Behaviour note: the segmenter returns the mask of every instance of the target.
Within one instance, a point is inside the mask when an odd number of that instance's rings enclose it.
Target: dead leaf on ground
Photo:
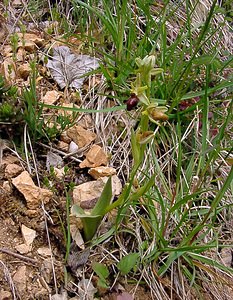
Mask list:
[[[4,40],[7,36],[8,32],[6,24],[6,20],[0,13],[0,42],[4,41]]]
[[[50,70],[53,79],[57,82],[61,89],[68,87],[72,87],[80,90],[85,79],[85,74],[89,72],[98,68],[99,66],[98,60],[87,55],[79,55],[72,53],[68,46],[58,46],[53,49],[53,59],[48,61],[47,66]]]
[[[16,79],[16,67],[14,62],[12,58],[8,57],[5,60],[4,58],[3,67],[3,74],[7,83],[10,84],[14,84],[14,83]]]
[[[17,72],[18,76],[24,80],[25,81],[27,80],[29,75],[31,71],[30,65],[27,63],[20,65],[17,70]]]
[[[93,300],[94,298],[94,296],[97,291],[97,289],[95,288],[90,280],[91,279],[82,279],[78,284],[78,292],[80,299],[81,300]]]
[[[62,168],[64,165],[63,159],[59,155],[54,153],[50,151],[49,151],[46,156],[46,168],[49,173],[51,167]]]
[[[70,253],[68,259],[68,265],[71,269],[73,273],[76,273],[77,269],[82,266],[86,264],[90,255],[90,248],[87,248],[83,250],[79,250],[81,249],[75,244],[77,243],[72,243],[71,246]]]
[[[60,93],[55,90],[51,90],[53,91],[47,91],[45,95],[42,98],[42,102],[45,104],[50,105],[54,105],[61,96]]]
[[[70,227],[70,231],[72,239],[80,249],[84,250],[85,248],[85,244],[82,236],[79,229],[77,228],[76,224],[71,224]]]
[[[65,290],[60,294],[54,294],[51,298],[51,300],[68,300],[68,296],[66,291]]]

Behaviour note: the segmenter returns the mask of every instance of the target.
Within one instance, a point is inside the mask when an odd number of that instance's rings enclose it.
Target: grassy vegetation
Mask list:
[[[101,85],[87,94],[85,99],[90,99],[94,90],[96,102],[86,101],[81,109],[71,109],[76,113],[89,111],[96,120],[96,131],[111,125],[107,119],[116,117],[114,110],[126,110],[125,101],[132,96],[137,98],[138,102],[135,110],[124,113],[128,126],[122,129],[119,142],[114,141],[115,136],[102,138],[105,147],[112,150],[112,164],[119,168],[119,174],[124,182],[123,192],[115,202],[109,204],[111,185],[108,181],[99,201],[89,217],[78,206],[75,213],[83,219],[85,240],[94,248],[103,250],[101,261],[102,265],[95,265],[93,269],[104,287],[109,287],[109,281],[119,273],[127,276],[128,282],[147,284],[151,290],[152,299],[191,299],[191,295],[199,299],[204,299],[204,292],[211,286],[215,291],[215,299],[222,299],[216,290],[221,291],[223,285],[229,286],[232,281],[233,272],[231,267],[224,264],[221,258],[222,251],[226,248],[232,248],[232,230],[231,226],[233,197],[232,140],[232,72],[233,63],[230,21],[230,3],[225,2],[220,8],[217,1],[121,1],[94,0],[84,1],[63,1],[60,7],[48,5],[48,11],[51,18],[59,21],[61,25],[59,29],[68,42],[70,35],[81,41],[81,50],[85,53],[93,54],[99,58],[101,63],[99,71],[104,77]],[[44,136],[52,142],[59,131],[49,132],[49,127],[40,121],[43,108],[29,99],[36,99],[36,82],[32,67],[32,79],[29,90],[24,91],[23,97],[27,104],[24,111],[24,119],[36,141]],[[99,235],[97,228],[104,216],[117,207],[117,215],[113,226],[104,235]],[[105,108],[105,99],[115,99],[116,108]],[[70,122],[62,119],[60,128],[64,130]],[[122,167],[124,163],[129,172],[125,177]],[[38,1],[30,1],[31,7]],[[109,259],[114,267],[110,267]]]

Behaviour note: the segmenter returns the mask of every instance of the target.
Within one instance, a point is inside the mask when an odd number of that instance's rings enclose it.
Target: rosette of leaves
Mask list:
[[[14,123],[18,122],[22,120],[22,105],[18,99],[17,98],[17,87],[13,86],[8,86],[5,82],[4,78],[1,74],[0,77],[0,122],[3,123]]]

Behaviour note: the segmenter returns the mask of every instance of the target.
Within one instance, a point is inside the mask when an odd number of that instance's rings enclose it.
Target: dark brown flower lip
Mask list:
[[[125,102],[127,107],[127,110],[130,111],[137,106],[137,105],[139,101],[139,99],[136,94],[131,94],[127,101]]]

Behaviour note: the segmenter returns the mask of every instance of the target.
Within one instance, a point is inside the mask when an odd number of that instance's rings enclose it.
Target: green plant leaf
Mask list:
[[[132,153],[134,161],[134,164],[137,165],[139,164],[141,159],[140,158],[140,146],[138,142],[137,141],[135,132],[132,128],[131,133],[131,143]]]
[[[112,187],[111,178],[110,176],[106,183],[100,197],[97,202],[95,206],[92,210],[90,215],[87,215],[82,208],[77,205],[73,205],[71,209],[71,213],[77,217],[81,218],[84,230],[84,237],[85,241],[89,241],[93,238],[102,219],[105,214],[105,210],[109,205],[112,198]]]
[[[96,216],[98,215],[103,216],[105,211],[106,207],[110,204],[112,196],[112,181],[110,176],[106,183],[104,188],[99,199],[96,204],[91,213],[91,216]]]
[[[125,256],[118,262],[117,267],[122,274],[123,275],[127,275],[137,263],[140,255],[139,253],[131,253]]]
[[[93,262],[92,264],[92,268],[94,272],[99,276],[97,284],[100,287],[105,288],[109,288],[109,286],[107,280],[107,279],[109,275],[109,271],[106,265],[97,262]]]
[[[109,274],[109,270],[108,270],[107,266],[101,263],[95,262],[92,263],[92,268],[95,273],[101,278],[99,279],[104,279],[108,278]]]

